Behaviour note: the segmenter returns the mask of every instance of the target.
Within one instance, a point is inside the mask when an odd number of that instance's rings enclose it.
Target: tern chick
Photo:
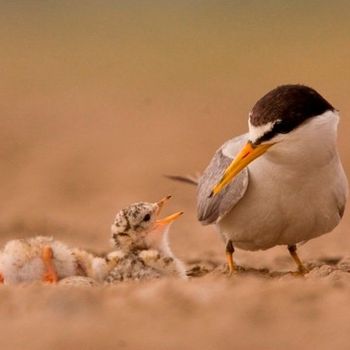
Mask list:
[[[165,203],[172,197],[168,196],[155,203],[141,202],[133,204],[117,213],[116,217],[111,227],[112,236],[111,240],[114,246],[126,253],[125,258],[112,270],[110,275],[107,280],[141,279],[158,277],[166,275],[176,275],[186,279],[186,268],[182,261],[175,257],[170,247],[169,238],[169,230],[172,223],[184,213],[178,212],[162,219],[158,218],[161,210]]]
[[[76,260],[70,248],[63,243],[53,239],[52,237],[37,236],[32,238],[12,240],[6,244],[0,255],[0,267],[1,281],[7,284],[13,284],[37,281],[42,281],[50,283],[54,283],[63,278],[77,274],[77,265]]]
[[[7,243],[0,254],[0,282],[7,284],[27,283],[37,281],[41,281],[49,283],[55,283],[63,279],[74,276],[87,277],[99,282],[103,281],[108,274],[117,264],[120,259],[118,252],[112,252],[102,257],[97,256],[82,249],[75,248],[73,249],[61,242],[50,237],[41,236],[37,236],[33,238],[12,240]]]

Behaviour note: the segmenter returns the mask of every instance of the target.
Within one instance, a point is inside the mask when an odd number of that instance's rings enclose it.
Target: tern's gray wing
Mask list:
[[[222,219],[239,201],[244,195],[247,189],[249,177],[248,172],[248,168],[243,169],[234,179],[231,183],[224,188],[221,192],[210,198],[209,196],[213,187],[221,178],[226,168],[232,161],[235,156],[248,140],[248,134],[245,134],[228,141],[216,152],[210,163],[199,180],[197,196],[197,210],[198,220],[205,225],[216,223]]]

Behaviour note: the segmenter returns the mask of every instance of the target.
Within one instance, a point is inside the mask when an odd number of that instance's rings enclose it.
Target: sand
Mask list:
[[[228,279],[222,277],[200,278],[189,282],[167,279],[143,283],[122,283],[118,286],[74,288],[55,286],[4,287],[0,290],[2,346],[6,349],[23,349],[23,344],[32,349],[55,349],[72,348],[93,349],[101,348],[160,349],[191,349],[195,348],[210,349],[264,349],[293,348],[348,349],[348,331],[350,319],[347,306],[350,301],[350,279],[348,273],[341,273],[333,278],[298,279],[294,278],[271,279],[254,276],[245,276]]]
[[[241,267],[239,273],[229,277],[225,273],[225,265],[210,260],[189,264],[192,277],[188,281],[177,278],[166,277],[154,280],[122,282],[108,285],[94,284],[76,286],[67,284],[51,285],[36,284],[19,286],[1,286],[0,291],[0,319],[3,349],[23,349],[24,343],[27,349],[63,349],[67,348],[98,349],[198,349],[280,349],[310,348],[327,349],[348,349],[350,316],[347,306],[350,301],[350,257],[307,262],[311,273],[297,277],[293,273]]]

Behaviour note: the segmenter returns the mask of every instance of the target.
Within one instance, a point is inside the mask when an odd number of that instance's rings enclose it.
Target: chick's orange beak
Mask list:
[[[157,214],[159,214],[164,205],[164,204],[173,196],[169,195],[163,198],[159,201],[155,203],[158,207],[157,212]]]
[[[262,144],[254,146],[249,140],[226,169],[222,177],[218,183],[214,186],[211,193],[209,197],[213,196],[220,192],[223,188],[231,182],[236,175],[250,163],[257,158],[266,152],[273,144]]]
[[[171,223],[176,220],[181,216],[182,216],[184,212],[181,211],[168,216],[162,219],[159,219],[155,221],[156,225],[166,225]]]
[[[183,215],[183,212],[181,211],[168,216],[162,219],[157,219],[155,222],[155,226],[159,227],[160,226],[166,225],[171,223],[177,219],[182,215]],[[155,203],[158,207],[156,214],[158,216],[165,203],[173,196],[169,195],[159,201]]]

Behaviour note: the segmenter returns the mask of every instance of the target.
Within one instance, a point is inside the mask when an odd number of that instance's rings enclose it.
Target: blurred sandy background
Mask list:
[[[287,83],[303,83],[314,87],[340,111],[339,148],[346,171],[350,172],[350,105],[349,101],[350,79],[350,6],[348,1],[220,1],[44,1],[25,0],[0,2],[0,210],[0,244],[11,238],[39,234],[49,234],[68,242],[101,251],[109,248],[109,227],[117,210],[132,202],[141,200],[154,201],[168,194],[175,195],[167,211],[184,209],[187,214],[173,226],[171,237],[177,255],[186,260],[214,258],[223,261],[223,245],[213,228],[203,228],[196,221],[194,188],[169,181],[161,176],[168,173],[185,174],[203,170],[213,153],[226,139],[246,131],[248,112],[258,98],[277,85]],[[263,318],[256,324],[243,321],[243,329],[239,328],[241,316],[254,311],[246,298],[250,311],[238,304],[239,313],[230,320],[225,313],[225,306],[254,290],[261,290],[278,299],[286,290],[303,288],[303,283],[282,286],[269,281],[269,288],[257,281],[233,283],[221,280],[184,286],[185,293],[209,290],[216,287],[213,298],[225,299],[218,315],[209,312],[215,303],[210,304],[203,320],[212,318],[223,323],[222,332],[215,333],[201,344],[201,334],[196,338],[202,348],[215,348],[215,341],[230,334],[228,325],[232,322],[232,348],[237,341],[237,333],[259,328]],[[16,291],[4,288],[1,292],[3,315],[1,321],[3,332],[23,327],[29,331],[21,333],[23,341],[59,348],[77,336],[78,330],[61,343],[55,329],[48,326],[64,319],[55,302],[55,291],[43,298],[56,306],[37,315],[33,322],[46,323],[48,329],[42,342],[28,333],[38,331],[29,320],[27,329],[20,319],[33,313],[24,304],[33,302],[43,290]],[[305,259],[344,257],[350,252],[349,213],[347,209],[342,223],[333,233],[304,246],[300,255]],[[260,253],[236,253],[240,262],[249,266],[285,270],[293,268],[283,247]],[[100,297],[113,300],[124,300],[117,290],[83,294],[73,317],[92,317],[84,330],[94,330],[94,310],[86,311],[83,306]],[[192,311],[188,310],[160,321],[176,331],[163,348],[156,342],[156,347],[166,349],[184,347],[174,335],[183,331],[179,324]],[[349,301],[345,295],[319,305],[330,305],[330,310],[320,310],[320,317],[329,314],[342,323],[347,316],[336,312],[339,303]],[[298,313],[287,321],[292,329],[305,330],[315,319]],[[167,306],[162,304],[172,286],[156,282],[160,297],[152,299],[163,312]],[[142,307],[123,307],[128,319],[134,309],[138,327],[147,319],[142,301]],[[114,316],[101,308],[95,318],[117,322]],[[129,347],[127,339],[118,345],[111,337],[105,346]],[[283,338],[260,349],[278,348],[288,337]],[[86,348],[103,348],[104,342],[86,342]],[[61,299],[69,304],[69,316],[74,310],[67,300],[80,300],[68,294]],[[308,300],[313,299],[312,293],[323,288],[316,281]],[[287,299],[282,314],[287,317],[290,304]],[[337,338],[344,346],[345,340],[337,327]],[[217,348],[229,347],[230,343],[221,341]],[[7,300],[20,307],[8,309]],[[143,287],[131,285],[131,294]],[[315,335],[309,339],[309,344],[320,339]],[[318,329],[325,324],[316,317]],[[254,294],[253,300],[261,300],[260,294]],[[12,316],[11,327],[5,321]]]

